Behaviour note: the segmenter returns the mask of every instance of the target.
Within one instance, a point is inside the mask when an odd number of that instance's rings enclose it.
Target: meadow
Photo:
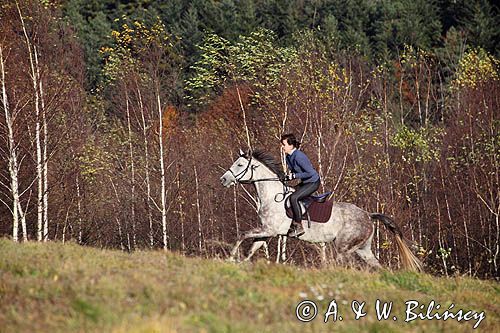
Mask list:
[[[251,263],[237,264],[212,259],[194,258],[163,251],[137,251],[132,253],[84,247],[71,243],[15,243],[7,239],[0,239],[0,331],[5,332],[327,332],[471,332],[476,324],[478,332],[494,332],[500,330],[500,286],[498,282],[457,276],[447,278],[401,271],[389,271],[367,272],[348,268],[332,267],[314,269],[297,266],[270,263],[260,260]],[[298,321],[296,314],[297,305],[306,300],[316,305],[317,312],[300,307],[299,312],[303,319],[316,313],[316,317],[308,322]],[[380,300],[379,313],[392,302],[391,312],[387,319],[377,319],[376,300]],[[436,319],[447,311],[456,314],[456,318]],[[418,303],[418,308],[408,311],[412,300]],[[356,320],[352,304],[360,317]],[[434,315],[432,320],[420,318]],[[435,300],[434,310],[428,307]],[[463,309],[462,316],[458,316],[458,309]]]

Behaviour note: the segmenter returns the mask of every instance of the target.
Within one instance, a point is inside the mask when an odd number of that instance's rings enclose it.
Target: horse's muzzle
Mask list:
[[[227,172],[220,178],[221,183],[224,187],[228,187],[235,184],[235,180],[233,176]]]

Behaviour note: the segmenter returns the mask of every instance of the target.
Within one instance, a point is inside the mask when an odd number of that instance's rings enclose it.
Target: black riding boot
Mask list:
[[[304,234],[305,232],[305,230],[303,228],[301,223],[293,221],[287,236],[292,237],[298,237]]]

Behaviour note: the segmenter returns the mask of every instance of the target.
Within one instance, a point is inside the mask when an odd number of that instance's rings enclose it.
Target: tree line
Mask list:
[[[223,257],[239,234],[258,224],[252,187],[223,188],[218,179],[236,158],[239,148],[267,150],[280,160],[279,137],[283,132],[295,132],[322,177],[321,190],[334,190],[334,200],[352,202],[369,211],[392,215],[429,269],[437,273],[497,277],[500,251],[499,132],[499,66],[494,33],[483,41],[471,38],[473,31],[459,30],[467,25],[448,2],[423,1],[420,7],[434,6],[441,15],[429,31],[408,25],[424,21],[406,16],[419,14],[400,4],[411,2],[335,1],[297,2],[294,6],[277,1],[232,1],[168,2],[169,11],[153,1],[133,2],[100,2],[13,0],[2,3],[0,14],[0,139],[0,233],[19,241],[73,241],[87,245],[129,250],[162,248],[205,257]],[[283,237],[269,241],[267,252],[274,260],[312,265],[336,257],[332,245],[313,247]],[[373,251],[387,266],[396,267],[399,263],[388,234],[377,225]],[[196,25],[200,35],[179,33],[188,17],[206,20]],[[375,11],[400,27],[387,26],[370,17]],[[258,20],[241,19],[230,29],[231,18],[248,17],[252,7]],[[330,14],[338,19],[331,31],[323,26]],[[496,10],[491,3],[478,1],[471,7]],[[406,39],[405,35],[430,34],[428,39]],[[386,40],[373,31],[392,32]],[[224,29],[207,25],[224,22],[228,24]],[[319,24],[298,24],[312,18]],[[99,7],[104,16],[90,10]]]
[[[405,44],[427,50],[446,47],[450,38],[459,39],[474,47],[480,47],[499,57],[500,33],[497,28],[499,23],[499,7],[494,1],[478,0],[473,1],[457,0],[316,0],[312,1],[252,0],[230,0],[220,1],[208,0],[192,1],[180,0],[166,1],[137,0],[131,1],[109,0],[97,1],[67,0],[59,1],[65,18],[74,29],[84,49],[89,87],[95,87],[101,79],[101,70],[104,63],[103,55],[97,51],[104,46],[110,46],[114,42],[109,36],[109,31],[120,29],[120,18],[125,17],[151,24],[159,17],[169,32],[181,38],[180,42],[186,65],[181,72],[183,76],[190,77],[192,73],[191,66],[202,57],[198,47],[207,32],[212,32],[232,42],[236,41],[240,35],[247,35],[259,28],[264,28],[275,32],[279,46],[289,46],[295,43],[293,35],[303,30],[313,29],[328,47],[337,50],[348,50],[361,54],[371,62],[378,63],[397,58],[403,50]]]

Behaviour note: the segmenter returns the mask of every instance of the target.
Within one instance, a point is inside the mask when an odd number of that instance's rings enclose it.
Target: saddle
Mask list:
[[[310,226],[310,222],[312,221],[320,223],[326,223],[329,219],[331,215],[333,204],[333,200],[327,200],[331,193],[331,191],[319,195],[313,196],[309,196],[299,201],[302,211],[302,219],[308,221]],[[285,205],[286,213],[289,218],[293,218],[293,214],[289,200],[289,197],[286,198]]]

